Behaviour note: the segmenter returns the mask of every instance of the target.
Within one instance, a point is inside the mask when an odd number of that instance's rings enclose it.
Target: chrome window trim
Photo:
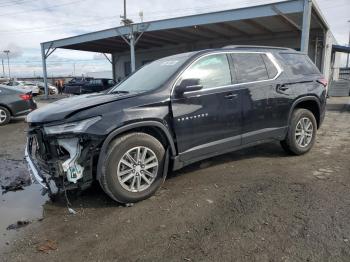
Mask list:
[[[178,82],[185,71],[195,63],[199,60],[205,57],[220,54],[227,54],[225,55],[238,53],[241,54],[265,54],[270,60],[277,70],[277,74],[272,78],[264,80],[253,81],[249,82],[231,84],[231,85],[220,86],[203,89],[196,91],[186,92],[186,94],[194,93],[198,93],[212,90],[225,88],[229,87],[233,87],[251,84],[273,81],[277,79],[282,73],[284,71],[277,61],[275,57],[271,52],[257,51],[216,51],[211,53],[202,55],[198,57],[193,61],[185,68],[183,69],[176,79],[175,82],[172,87],[171,93],[171,97],[173,96],[174,90],[178,83]]]

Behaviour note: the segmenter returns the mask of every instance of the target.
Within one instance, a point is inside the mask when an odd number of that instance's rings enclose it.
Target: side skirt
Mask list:
[[[186,166],[199,161],[220,155],[227,153],[254,146],[275,141],[280,141],[284,139],[286,135],[287,131],[287,127],[282,127],[280,128],[276,128],[266,129],[260,130],[256,132],[251,132],[238,137],[238,136],[213,143],[209,143],[190,150],[179,154],[179,155],[173,158],[173,171],[180,169]],[[236,143],[242,139],[242,143]]]

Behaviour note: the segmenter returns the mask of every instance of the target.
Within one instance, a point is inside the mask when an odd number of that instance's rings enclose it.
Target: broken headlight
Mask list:
[[[45,126],[44,129],[46,134],[49,135],[59,134],[68,133],[81,133],[83,132],[92,125],[99,121],[102,118],[99,116],[91,118],[75,122],[67,123],[58,125],[50,126]]]

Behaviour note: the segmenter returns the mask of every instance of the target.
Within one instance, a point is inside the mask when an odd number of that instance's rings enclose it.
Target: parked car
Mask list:
[[[11,81],[6,85],[11,86],[12,86],[29,91],[35,96],[35,95],[39,95],[40,91],[38,86],[31,82],[27,81]]]
[[[327,82],[317,68],[305,54],[286,48],[232,46],[224,48],[186,53],[163,58],[146,65],[106,93],[83,95],[61,100],[51,104],[28,115],[27,120],[29,124],[29,140],[26,151],[26,158],[36,179],[45,187],[52,191],[50,185],[54,182],[59,189],[83,189],[89,187],[97,179],[104,191],[114,200],[123,203],[129,203],[146,199],[156,192],[166,177],[168,170],[176,170],[197,161],[236,150],[271,141],[280,141],[283,148],[290,154],[301,155],[309,151],[315,143],[317,130],[321,125],[325,115]]]
[[[104,91],[114,86],[116,83],[113,79],[109,79],[100,78],[96,79],[92,79],[88,81],[71,83],[67,85],[65,85],[64,89],[64,93],[78,95],[91,93],[100,92]]]
[[[57,87],[50,84],[48,84],[48,86],[49,94],[53,95],[58,94],[58,90]],[[45,94],[45,83],[41,82],[35,82],[36,86],[38,86],[40,94]]]
[[[22,116],[27,114],[37,108],[37,106],[32,97],[31,91],[25,91],[21,89],[10,87],[4,85],[0,85],[0,126],[8,124],[12,116],[13,117]]]

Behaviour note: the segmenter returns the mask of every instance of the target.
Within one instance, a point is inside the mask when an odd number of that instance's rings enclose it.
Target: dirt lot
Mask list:
[[[122,207],[114,203],[97,188],[89,191],[77,198],[71,197],[72,206],[78,212],[75,216],[68,213],[64,201],[48,202],[43,206],[43,221],[34,220],[31,224],[14,233],[0,231],[7,243],[1,250],[0,260],[7,261],[277,261],[350,261],[350,98],[333,98],[328,101],[328,112],[324,123],[318,134],[318,140],[313,150],[305,156],[293,157],[286,155],[276,142],[228,154],[195,164],[171,175],[157,195],[132,207]],[[13,176],[25,171],[22,160],[25,137],[25,125],[21,119],[0,129],[1,159],[0,176]],[[30,203],[22,202],[38,210],[37,218],[41,217],[41,204],[47,200],[41,197],[38,188],[32,186],[30,191],[11,192],[11,197],[3,196],[0,209],[1,220],[10,219],[11,203],[18,207],[20,194],[29,193],[20,198],[34,199]],[[50,240],[52,250],[45,253],[37,250],[46,240]],[[20,218],[13,216],[13,222]],[[8,181],[2,177],[2,183]]]

